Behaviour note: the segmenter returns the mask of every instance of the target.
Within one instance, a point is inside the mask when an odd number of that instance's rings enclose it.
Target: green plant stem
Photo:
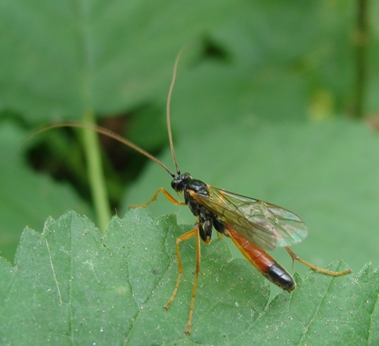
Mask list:
[[[110,218],[110,208],[108,200],[108,197],[105,185],[105,181],[102,166],[100,152],[100,147],[97,133],[90,130],[83,130],[83,139],[84,147],[88,168],[88,174],[94,207],[97,217],[98,224],[101,231],[104,233]],[[93,113],[94,112],[88,111],[84,114],[84,122],[95,126],[95,121]]]
[[[365,97],[367,77],[367,62],[366,60],[368,40],[367,17],[368,13],[368,0],[358,0],[357,5],[357,19],[355,41],[356,48],[355,49],[355,64],[356,68],[355,95],[355,101],[353,107],[353,116],[356,118],[362,118],[364,115],[364,111]]]

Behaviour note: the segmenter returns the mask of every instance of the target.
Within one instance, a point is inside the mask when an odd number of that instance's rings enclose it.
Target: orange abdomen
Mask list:
[[[225,231],[225,235],[231,238],[235,244],[247,260],[261,273],[270,281],[284,290],[291,292],[297,287],[291,275],[267,253],[241,235],[238,231],[230,227],[226,226],[227,231]]]

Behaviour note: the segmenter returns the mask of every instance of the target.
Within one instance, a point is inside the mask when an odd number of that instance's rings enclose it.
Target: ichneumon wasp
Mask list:
[[[148,203],[131,206],[132,208],[150,205],[161,192],[172,203],[180,206],[187,205],[192,213],[196,218],[195,228],[176,239],[176,251],[179,274],[172,295],[164,308],[167,310],[174,300],[180,284],[183,272],[183,268],[180,255],[180,243],[195,236],[196,242],[196,266],[188,319],[185,333],[190,335],[197,287],[200,270],[200,239],[208,245],[211,240],[213,228],[221,235],[229,237],[244,256],[254,267],[270,281],[282,289],[291,292],[296,289],[296,283],[290,274],[265,251],[272,250],[278,247],[284,247],[291,256],[293,261],[296,260],[316,271],[329,275],[340,276],[350,273],[350,269],[339,272],[330,271],[315,266],[298,257],[289,246],[302,241],[307,235],[307,228],[302,219],[290,211],[270,203],[240,195],[217,188],[191,177],[190,173],[181,173],[175,156],[170,119],[170,103],[181,53],[181,51],[175,61],[172,79],[167,99],[166,117],[169,140],[172,158],[175,166],[175,173],[171,172],[162,162],[132,142],[105,128],[79,123],[66,123],[54,125],[37,132],[32,137],[51,128],[64,127],[78,127],[92,130],[121,142],[150,159],[162,167],[172,178],[171,186],[185,201],[180,201],[175,198],[164,188],[159,188]]]

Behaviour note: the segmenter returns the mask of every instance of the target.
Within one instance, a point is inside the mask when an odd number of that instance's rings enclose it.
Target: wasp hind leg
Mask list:
[[[179,201],[172,196],[167,190],[163,188],[159,188],[155,193],[151,199],[146,203],[133,205],[129,206],[129,208],[147,207],[149,204],[156,200],[159,193],[163,193],[165,196],[171,203],[181,206],[185,205],[185,202]]]
[[[351,269],[347,269],[339,272],[326,270],[327,269],[320,268],[304,260],[297,256],[291,248],[287,247],[285,247],[285,248],[291,257],[294,263],[295,259],[296,260],[312,269],[313,270],[327,275],[338,276],[342,276],[351,273],[352,271]]]

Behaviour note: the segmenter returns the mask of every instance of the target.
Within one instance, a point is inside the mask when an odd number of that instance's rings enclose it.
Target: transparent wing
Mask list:
[[[302,219],[295,214],[283,208],[266,202],[236,194],[207,185],[209,192],[209,196],[198,195],[193,191],[188,191],[195,200],[206,207],[221,218],[226,223],[226,228],[231,227],[235,229],[250,241],[266,250],[272,250],[278,247],[290,246],[303,240],[307,235],[307,228]]]

